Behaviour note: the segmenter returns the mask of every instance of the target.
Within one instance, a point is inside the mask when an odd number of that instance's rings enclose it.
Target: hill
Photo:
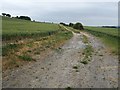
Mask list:
[[[59,29],[59,26],[57,24],[45,23],[35,22],[24,20],[14,18],[2,17],[2,36],[3,40],[8,40],[18,38],[24,38],[29,37],[29,38],[37,35],[38,36],[48,36],[46,35],[51,34],[55,32]]]
[[[22,66],[23,64],[27,64],[28,62],[32,62],[37,60],[34,57],[37,55],[43,55],[45,51],[46,52],[53,50],[54,50],[62,45],[66,41],[72,37],[72,33],[71,32],[66,30],[62,27],[57,24],[48,23],[36,22],[35,22],[24,20],[12,18],[2,17],[2,48],[3,66],[3,70],[9,69],[13,69],[13,68]]]

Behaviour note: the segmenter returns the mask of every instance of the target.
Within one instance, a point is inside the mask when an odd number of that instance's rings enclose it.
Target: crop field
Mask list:
[[[23,20],[7,18],[8,17],[3,17],[2,20],[2,38],[3,42],[2,47],[3,65],[3,70],[10,69],[21,66],[22,65],[26,63],[26,65],[28,61],[29,62],[35,61],[36,60],[32,57],[36,55],[40,55],[44,52],[50,49],[51,50],[53,50],[57,48],[64,43],[64,42],[72,37],[72,33],[59,26],[58,24],[46,23],[34,22]]]
[[[114,36],[117,36],[118,38],[118,29],[116,28],[108,28],[96,27],[86,27],[84,28],[90,30],[100,32]]]
[[[47,36],[49,34],[56,33],[54,32],[58,31],[59,28],[57,24],[47,23],[33,22],[25,20],[23,20],[12,18],[2,17],[2,31],[3,29],[2,34],[2,39],[4,40],[8,40],[18,38],[16,39],[29,37],[41,36],[39,37],[43,36]]]
[[[100,38],[103,42],[104,43],[105,43],[112,52],[116,54],[117,52],[118,54],[118,48],[119,50],[118,46],[118,42],[120,42],[120,36],[118,34],[118,29],[116,28],[108,28],[94,27],[85,26],[85,31],[86,31]]]

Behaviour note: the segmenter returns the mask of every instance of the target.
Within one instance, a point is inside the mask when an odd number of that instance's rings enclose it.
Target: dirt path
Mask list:
[[[118,61],[117,56],[114,56],[109,53],[105,48],[102,43],[94,37],[88,34],[83,33],[79,34],[74,33],[74,36],[64,45],[58,49],[47,54],[41,59],[42,56],[36,56],[34,57],[38,60],[36,62],[32,63],[29,64],[18,69],[16,69],[12,71],[8,71],[3,73],[3,87],[5,88],[9,87],[10,88],[15,87],[19,88],[23,87],[36,88],[65,88],[69,87],[74,88],[90,88],[94,87],[101,88],[107,88],[118,87]],[[87,36],[89,38],[90,44],[94,49],[95,50],[92,56],[92,60],[87,64],[85,65],[81,63],[80,62],[80,61],[83,56],[82,57],[82,52],[86,45],[82,42],[83,34]]]

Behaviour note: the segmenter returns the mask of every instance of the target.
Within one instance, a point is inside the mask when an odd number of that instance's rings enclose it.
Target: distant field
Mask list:
[[[43,36],[54,33],[54,32],[58,31],[59,28],[57,24],[45,23],[31,22],[26,20],[22,20],[13,18],[2,17],[2,34],[3,38],[2,36],[3,40],[15,39],[13,38],[18,37],[16,38],[20,37],[24,37],[22,38],[27,37],[28,37],[37,36],[35,35],[39,36]]]
[[[120,36],[118,34],[118,29],[116,28],[108,28],[94,27],[85,26],[84,28],[86,29],[84,30],[100,38],[103,42],[104,43],[105,43],[112,52],[116,54],[118,53],[118,48],[119,50],[118,46],[119,48],[118,42],[120,42]]]
[[[86,26],[85,29],[86,29],[99,32],[105,33],[113,36],[118,36],[118,29],[116,28],[108,28],[96,27],[90,27]]]

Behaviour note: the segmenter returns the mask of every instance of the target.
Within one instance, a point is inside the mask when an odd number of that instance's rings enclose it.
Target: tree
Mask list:
[[[11,17],[11,15],[10,14],[6,14],[7,17]]]
[[[17,15],[15,18],[19,18]]]
[[[69,26],[68,25],[62,22],[59,23],[63,25],[65,26]]]
[[[20,16],[19,19],[30,20],[31,22],[31,18],[27,16]]]
[[[74,30],[75,29],[84,30],[83,25],[81,23],[77,22],[77,23],[73,25]]]
[[[72,27],[73,27],[74,24],[73,23],[69,23],[69,26]]]
[[[3,16],[6,16],[6,13],[2,13]]]

